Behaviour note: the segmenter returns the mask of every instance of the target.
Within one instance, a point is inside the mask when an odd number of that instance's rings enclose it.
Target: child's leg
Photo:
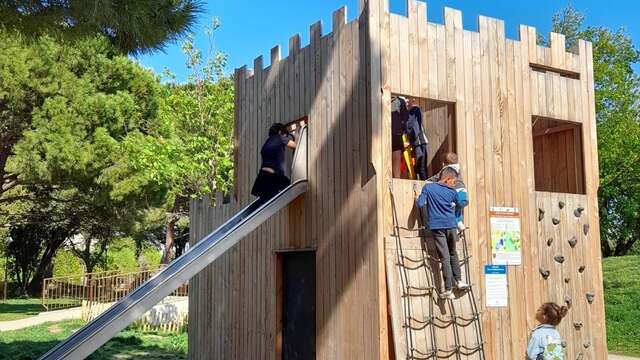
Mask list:
[[[452,274],[455,281],[461,281],[461,272],[459,260],[458,255],[456,248],[456,244],[458,240],[458,233],[457,229],[446,229],[446,235],[447,245],[449,253],[450,263]]]
[[[425,151],[424,156],[421,156],[416,158],[416,162],[415,171],[418,179],[423,181],[427,179],[426,158],[426,148]]]
[[[451,290],[453,286],[453,280],[450,253],[447,242],[447,230],[432,230],[432,232],[436,248],[440,257],[445,290]]]

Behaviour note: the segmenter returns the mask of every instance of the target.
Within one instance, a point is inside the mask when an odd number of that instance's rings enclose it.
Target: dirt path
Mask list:
[[[5,331],[16,330],[44,323],[71,319],[79,319],[81,316],[81,307],[76,307],[74,308],[67,309],[45,312],[43,312],[35,316],[23,319],[17,320],[0,322],[0,331]]]

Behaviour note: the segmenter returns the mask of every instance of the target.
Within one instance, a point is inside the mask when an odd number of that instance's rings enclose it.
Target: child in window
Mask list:
[[[526,355],[528,360],[545,360],[550,359],[565,360],[565,353],[560,334],[556,328],[567,314],[568,310],[566,306],[560,306],[554,303],[549,302],[542,305],[536,312],[536,319],[540,324],[531,332]]]
[[[427,171],[426,164],[428,140],[424,131],[422,120],[422,111],[413,98],[409,98],[407,104],[409,109],[407,122],[406,123],[406,131],[409,142],[404,144],[405,149],[406,148],[412,145],[415,157],[415,173],[418,179],[423,181],[427,179]]]

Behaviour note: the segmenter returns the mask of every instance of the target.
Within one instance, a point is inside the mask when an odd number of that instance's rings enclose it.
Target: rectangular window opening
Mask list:
[[[394,178],[425,180],[437,173],[442,169],[445,155],[450,152],[456,152],[457,147],[456,138],[456,125],[455,104],[453,103],[396,94],[392,94],[391,110],[392,114],[391,128],[392,164],[392,173]],[[422,122],[422,131],[425,137],[421,137],[415,125],[417,112],[421,114]],[[406,143],[410,144],[409,148],[404,147]]]
[[[534,157],[535,189],[539,191],[562,193],[585,194],[582,131],[582,127],[580,123],[533,116],[532,121],[533,151]]]

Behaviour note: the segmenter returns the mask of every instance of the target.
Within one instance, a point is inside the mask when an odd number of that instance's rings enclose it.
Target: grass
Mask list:
[[[41,299],[33,298],[35,299],[10,299],[0,303],[0,321],[6,321],[17,320],[34,316],[45,310],[41,303]]]
[[[626,256],[603,259],[603,264],[607,337],[609,351],[616,353],[640,356],[640,256]]]
[[[153,332],[145,332],[135,329],[127,329],[111,340],[87,359],[94,360],[121,359],[145,359],[149,360],[174,359],[186,359],[187,349],[187,333],[173,334],[165,334]],[[12,359],[19,360],[36,359],[60,341],[85,324],[79,320],[69,320],[61,322],[48,323],[19,330],[0,333],[0,359]]]

